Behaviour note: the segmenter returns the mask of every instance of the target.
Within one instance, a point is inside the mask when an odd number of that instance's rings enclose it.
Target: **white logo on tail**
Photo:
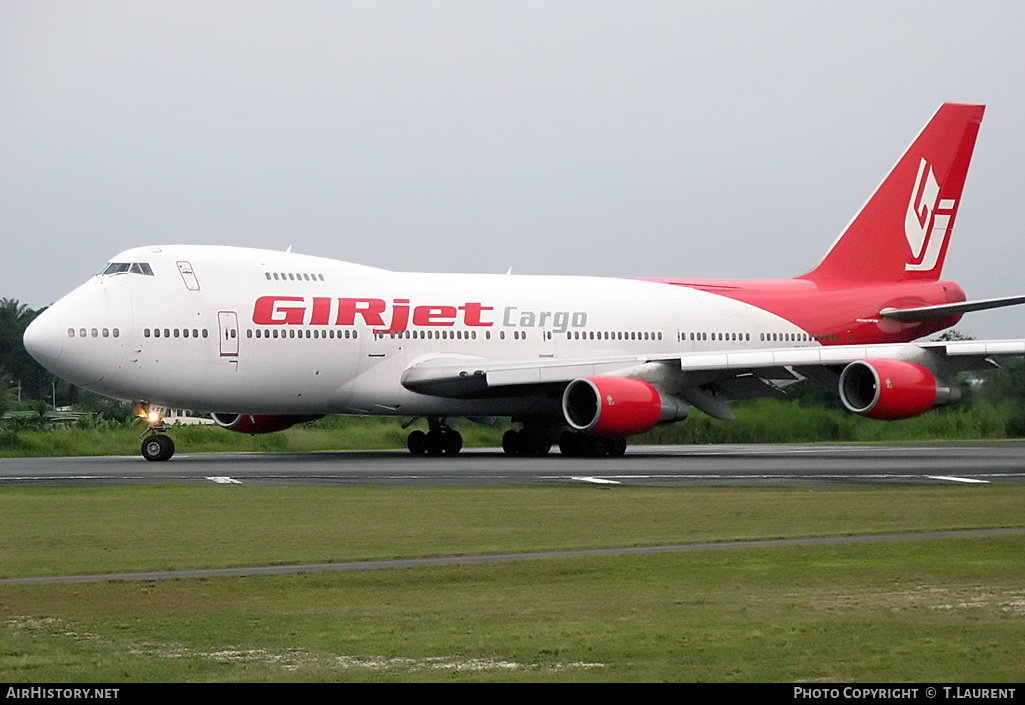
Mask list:
[[[921,161],[914,189],[912,190],[905,222],[905,233],[912,252],[912,258],[920,262],[906,264],[905,271],[930,271],[935,267],[952,223],[956,203],[956,199],[939,199],[940,187],[928,162],[923,157]]]

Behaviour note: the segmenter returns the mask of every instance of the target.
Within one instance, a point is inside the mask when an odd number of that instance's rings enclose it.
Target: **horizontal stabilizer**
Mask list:
[[[1010,306],[1025,303],[1025,295],[1015,296],[928,306],[912,308],[885,308],[880,311],[880,317],[893,321],[910,322],[922,321],[976,311]]]

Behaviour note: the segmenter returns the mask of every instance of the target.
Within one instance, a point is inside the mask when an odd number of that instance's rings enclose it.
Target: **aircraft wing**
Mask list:
[[[441,356],[420,360],[404,370],[402,385],[414,392],[444,397],[482,398],[556,392],[575,379],[600,375],[627,377],[647,381],[719,418],[733,418],[725,403],[744,398],[777,394],[784,385],[808,377],[833,387],[845,365],[861,360],[878,359],[897,360],[921,364],[946,377],[962,371],[999,368],[998,358],[1025,355],[1025,340],[971,340],[884,344],[823,346],[746,350],[734,350],[575,359],[558,358],[516,361],[502,361],[470,356]]]
[[[401,379],[402,385],[413,392],[446,397],[469,397],[498,395],[501,388],[546,385],[562,385],[581,377],[608,374],[652,361],[654,358],[643,356],[621,356],[583,359],[546,359],[515,361],[502,361],[473,356],[439,356],[418,361],[405,370]]]

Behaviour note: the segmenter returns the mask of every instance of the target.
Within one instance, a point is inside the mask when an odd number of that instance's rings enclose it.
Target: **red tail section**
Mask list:
[[[937,280],[940,275],[984,109],[983,105],[945,103],[937,112],[834,244],[818,267],[801,278],[812,280],[843,280],[895,282],[909,280]]]

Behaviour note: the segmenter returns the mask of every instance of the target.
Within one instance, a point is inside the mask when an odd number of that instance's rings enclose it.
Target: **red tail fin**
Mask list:
[[[801,278],[814,280],[831,279],[889,281],[918,280],[937,280],[940,275],[984,109],[983,105],[944,103],[834,244],[818,267]]]

